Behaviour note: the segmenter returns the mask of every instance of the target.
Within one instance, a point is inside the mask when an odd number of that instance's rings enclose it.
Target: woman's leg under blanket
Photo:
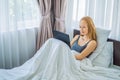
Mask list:
[[[63,42],[52,38],[52,39],[47,40],[45,43],[37,52],[33,57],[22,65],[23,66],[18,67],[8,70],[0,70],[0,74],[1,72],[2,74],[0,79],[2,80],[3,78],[7,80],[11,79],[16,80],[22,79],[26,80],[43,78],[52,79],[60,78],[63,77],[64,74],[68,74],[66,73],[72,71],[68,69],[71,69],[69,68],[76,69],[71,65],[75,65],[74,60],[75,60],[72,54],[71,53],[70,48]],[[8,77],[5,77],[6,76]]]

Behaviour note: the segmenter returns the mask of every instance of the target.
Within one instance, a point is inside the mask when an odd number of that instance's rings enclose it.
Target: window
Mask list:
[[[73,1],[74,5],[73,3],[73,9],[72,22],[73,28],[75,28],[79,27],[78,24],[79,26],[79,22],[82,17],[85,16],[85,6],[86,0],[75,0]]]
[[[19,29],[23,29],[28,28],[35,27],[39,26],[39,21],[40,17],[39,13],[40,15],[38,7],[37,2],[36,0],[2,0],[1,2],[0,0],[1,5],[0,8],[1,6],[0,13],[0,18],[1,16],[0,22],[1,26],[0,24],[0,32],[5,31],[9,31]]]

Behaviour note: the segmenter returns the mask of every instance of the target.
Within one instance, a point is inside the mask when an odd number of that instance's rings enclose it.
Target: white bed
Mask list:
[[[83,59],[85,60],[80,61],[76,60],[73,55],[74,54],[73,52],[75,51],[71,51],[69,47],[63,42],[55,39],[49,39],[37,53],[32,58],[22,65],[22,66],[11,69],[10,70],[0,69],[0,80],[119,80],[120,78],[120,71],[116,69],[104,68],[106,67],[93,66],[91,60],[88,58]]]
[[[107,38],[105,37],[109,35],[109,31],[104,31],[98,28],[97,33],[98,39],[99,39],[97,48],[92,54],[89,58],[86,58],[81,61],[75,59],[74,54],[78,54],[74,51],[71,51],[69,47],[63,42],[59,40],[51,38],[52,39],[47,40],[45,44],[40,48],[34,56],[22,65],[18,67],[11,69],[0,69],[0,80],[120,80],[120,70],[114,67],[115,68],[111,68],[110,66],[112,63],[112,45],[113,45],[110,41],[109,44],[106,40]],[[100,39],[100,35],[102,35],[102,38],[103,39]],[[106,34],[104,37],[103,34],[104,34]],[[102,31],[102,33],[100,32]]]

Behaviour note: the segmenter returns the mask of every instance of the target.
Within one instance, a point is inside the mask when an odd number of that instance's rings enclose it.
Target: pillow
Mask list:
[[[107,42],[107,39],[109,35],[110,31],[111,30],[100,29],[102,28],[96,28],[97,41],[98,45],[97,43],[97,48],[95,50],[89,57],[89,58],[92,62],[99,54],[100,52],[101,54],[101,50],[102,51],[104,47]]]
[[[112,64],[113,52],[113,42],[107,42],[104,47],[100,54],[92,61],[93,65],[96,66],[109,67],[110,65],[111,62]]]

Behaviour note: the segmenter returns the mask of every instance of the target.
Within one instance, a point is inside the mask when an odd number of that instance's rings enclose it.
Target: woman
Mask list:
[[[89,56],[95,49],[97,45],[96,39],[97,41],[96,37],[96,33],[95,26],[91,18],[87,16],[85,17],[83,17],[80,22],[80,35],[77,35],[72,39],[71,44],[71,49],[76,51],[80,53],[81,54],[76,54],[75,57],[77,60],[81,60],[84,59],[84,58]]]

